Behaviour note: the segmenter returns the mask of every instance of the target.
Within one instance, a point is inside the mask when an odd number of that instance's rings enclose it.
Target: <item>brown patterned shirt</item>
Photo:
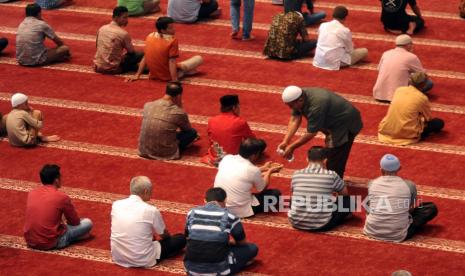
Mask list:
[[[273,17],[267,40],[265,44],[264,54],[270,57],[285,59],[291,59],[295,57],[297,53],[297,37],[299,33],[302,36],[307,36],[307,31],[305,27],[305,22],[303,16],[297,12],[280,13]]]
[[[146,103],[143,112],[143,118],[141,130],[139,138],[139,155],[154,159],[163,160],[178,159],[180,156],[176,137],[177,129],[188,130],[191,128],[187,113],[181,108],[173,103],[164,99],[160,99],[155,101]]]

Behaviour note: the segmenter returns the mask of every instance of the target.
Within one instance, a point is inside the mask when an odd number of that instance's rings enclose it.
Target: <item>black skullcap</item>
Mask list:
[[[220,100],[221,106],[224,107],[234,106],[238,104],[239,104],[239,99],[238,95],[225,95],[220,98]]]

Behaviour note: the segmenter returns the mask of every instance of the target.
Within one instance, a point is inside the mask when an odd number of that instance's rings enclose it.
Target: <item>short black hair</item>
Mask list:
[[[40,172],[40,177],[42,184],[46,185],[50,185],[53,184],[56,179],[60,177],[60,168],[58,165],[54,164],[45,164]]]
[[[226,198],[227,194],[226,194],[225,190],[219,187],[214,187],[216,188],[212,188],[208,189],[205,195],[205,200],[208,202],[215,201],[220,202],[224,202]]]
[[[170,24],[174,23],[174,20],[170,17],[162,16],[164,17],[159,17],[156,22],[155,26],[159,33],[162,30],[166,30]]]
[[[346,18],[348,14],[348,9],[344,6],[336,6],[333,11],[333,18],[342,20]]]
[[[169,82],[166,87],[166,94],[172,97],[175,97],[182,94],[183,90],[181,83],[177,82]]]
[[[241,143],[239,150],[239,155],[244,158],[246,158],[246,159],[255,154],[259,154],[263,152],[267,146],[265,141],[261,139],[252,138],[248,138],[244,140]]]
[[[119,17],[125,13],[128,13],[128,11],[127,7],[123,6],[118,6],[113,9],[113,13],[112,17],[114,18]]]
[[[313,146],[313,147],[309,149],[307,154],[308,160],[313,161],[322,161],[326,159],[327,157],[327,149],[321,146]]]
[[[26,17],[31,16],[36,17],[40,14],[41,10],[41,8],[38,4],[34,3],[32,4],[28,4],[25,9]]]
[[[234,95],[225,95],[220,98],[221,110],[221,112],[228,112],[232,110],[233,108],[239,104],[239,99],[238,95]]]

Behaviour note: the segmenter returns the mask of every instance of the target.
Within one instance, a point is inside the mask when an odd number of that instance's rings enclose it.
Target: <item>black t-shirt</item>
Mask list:
[[[411,19],[405,10],[408,3],[411,7],[416,5],[416,0],[381,0],[382,7],[382,11],[381,20],[386,28],[391,29],[404,31],[408,29],[408,26]]]

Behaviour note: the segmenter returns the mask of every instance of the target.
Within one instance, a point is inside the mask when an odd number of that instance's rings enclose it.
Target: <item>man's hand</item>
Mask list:
[[[272,163],[269,169],[270,173],[276,173],[280,171],[283,167],[283,165],[279,163]]]
[[[278,150],[280,149],[284,151],[287,147],[288,145],[288,143],[284,141],[282,142],[278,145]]]
[[[283,158],[287,159],[291,159],[291,158],[293,155],[294,151],[294,147],[293,147],[291,145],[287,146],[284,150],[284,153],[282,154]]]

